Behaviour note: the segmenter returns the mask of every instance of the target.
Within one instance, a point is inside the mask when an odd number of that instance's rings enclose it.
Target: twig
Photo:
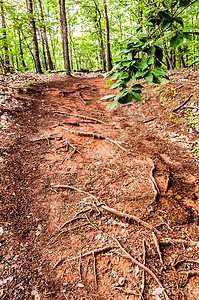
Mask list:
[[[113,238],[116,242],[119,247],[133,263],[137,264],[137,265],[151,275],[153,278],[163,290],[165,297],[167,300],[171,300],[170,299],[167,294],[164,287],[163,286],[155,274],[147,267],[146,266],[135,259],[125,250],[117,239],[113,237]]]
[[[195,263],[199,264],[199,260],[195,260],[187,259],[188,260],[184,259],[182,260],[180,260],[173,264],[174,268],[175,267],[179,264],[184,263],[184,262],[186,263],[190,262],[188,263]]]
[[[159,245],[159,242],[154,232],[152,232],[152,236],[157,250],[160,260],[160,261],[162,264],[163,265],[164,265],[163,261],[162,256]]]
[[[76,151],[74,152],[79,152],[77,153],[82,154],[81,151],[80,151],[72,144],[68,142],[67,143]]]
[[[163,245],[178,243],[180,243],[190,246],[194,246],[199,247],[199,242],[197,241],[188,240],[188,241],[184,239],[176,239],[166,238],[159,241],[159,243]]]
[[[156,119],[158,117],[156,116],[154,117],[153,117],[147,120],[143,121],[143,123],[147,123],[152,121]]]
[[[185,103],[189,103],[188,102],[193,96],[193,94],[192,94],[187,98],[189,99],[187,99],[180,105],[176,108],[172,110],[174,111],[171,112],[175,112],[179,110],[185,105],[187,104]]]
[[[91,255],[93,255],[93,251],[96,255],[97,254],[107,251],[111,250],[116,247],[112,246],[107,246],[105,247],[93,250],[90,251],[83,254],[82,255],[81,253],[81,257],[85,257]],[[54,267],[54,269],[56,268],[66,260],[67,256],[66,256],[60,260]],[[77,256],[75,257],[67,260],[67,262],[73,261],[78,259],[80,258],[80,255]]]
[[[199,107],[187,106],[183,107],[186,108],[199,110]]]
[[[105,139],[116,145],[120,148],[125,151],[127,151],[125,148],[120,145],[120,142],[112,140],[113,139],[107,138]]]
[[[89,120],[94,121],[97,123],[102,124],[107,124],[102,121],[91,117],[89,117],[82,115],[74,114],[70,114],[70,115],[85,119]]]
[[[97,278],[96,267],[96,263],[95,252],[93,252],[93,267],[94,273],[95,283],[96,287],[98,285]]]
[[[143,296],[145,285],[145,270],[143,270],[142,277],[142,282],[140,295],[139,300],[145,299],[143,297]],[[146,263],[146,251],[145,240],[143,240],[143,265],[147,264]]]
[[[77,92],[77,94],[81,100],[85,103],[86,102],[80,93],[81,92]]]

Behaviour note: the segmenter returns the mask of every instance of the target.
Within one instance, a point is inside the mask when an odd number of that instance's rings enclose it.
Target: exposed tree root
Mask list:
[[[164,287],[163,286],[155,274],[147,267],[146,266],[135,259],[125,250],[117,239],[113,237],[113,238],[116,242],[119,247],[126,255],[131,261],[137,265],[142,269],[144,270],[153,277],[153,278],[164,291],[163,292],[165,296],[166,299],[169,300],[170,300],[170,299],[167,294]]]

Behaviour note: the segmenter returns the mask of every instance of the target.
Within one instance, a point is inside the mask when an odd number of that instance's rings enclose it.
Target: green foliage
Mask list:
[[[184,0],[184,1],[175,1],[175,12],[173,13],[174,4],[172,0],[170,3],[170,7],[161,6],[162,2],[154,11],[154,7],[151,7],[148,11],[148,15],[142,23],[142,26],[138,26],[136,30],[136,34],[129,38],[124,40],[122,44],[123,48],[117,54],[116,64],[110,72],[105,76],[112,76],[107,80],[107,85],[116,80],[116,81],[110,88],[114,90],[116,89],[120,89],[119,94],[111,97],[112,101],[110,104],[111,109],[117,105],[117,102],[122,104],[127,103],[133,100],[141,101],[141,91],[143,87],[136,82],[148,85],[153,84],[161,84],[162,77],[168,79],[168,78],[164,71],[166,70],[165,66],[170,59],[165,45],[169,42],[170,49],[176,50],[188,40],[192,39],[191,35],[184,26],[183,18],[178,15],[184,11],[184,7],[191,4]]]

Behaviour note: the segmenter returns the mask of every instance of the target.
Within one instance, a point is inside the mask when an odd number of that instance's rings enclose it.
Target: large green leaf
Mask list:
[[[140,93],[136,92],[132,92],[131,94],[132,94],[134,100],[139,101],[143,100],[142,99]]]
[[[170,42],[170,46],[174,48],[175,49],[177,49],[183,42],[183,37],[181,33],[176,33],[174,37],[171,38]]]
[[[113,90],[118,88],[122,86],[123,82],[122,80],[118,80],[114,85],[112,85],[110,89],[114,89]]]
[[[113,100],[109,105],[110,110],[114,108],[118,103],[118,101],[117,100]]]
[[[131,102],[133,99],[133,97],[132,93],[129,93],[119,99],[118,102],[121,104],[123,104]]]
[[[146,82],[147,85],[150,85],[153,81],[153,75],[151,72],[148,76],[148,78]]]
[[[160,46],[155,46],[155,53],[154,53],[156,57],[157,57],[159,61],[162,61],[163,57],[163,52],[162,48],[158,47]]]
[[[145,71],[140,71],[136,72],[135,77],[135,78],[139,79],[137,78],[141,78],[149,71],[147,70],[143,70]]]
[[[132,86],[131,89],[132,90],[134,91],[139,90],[144,87],[140,84],[136,84]]]
[[[106,101],[111,99],[116,96],[113,94],[110,95],[107,95],[101,98],[100,100],[105,100]]]
[[[154,69],[153,72],[155,76],[165,76],[165,72],[162,70],[158,69]]]

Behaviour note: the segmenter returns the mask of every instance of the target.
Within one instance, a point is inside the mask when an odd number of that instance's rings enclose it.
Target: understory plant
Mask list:
[[[158,9],[158,7],[153,7],[148,13],[148,18],[141,26],[137,27],[135,34],[122,42],[122,50],[117,55],[116,63],[110,72],[108,72],[105,76],[110,76],[107,82],[107,86],[113,81],[117,81],[109,88],[112,90],[120,89],[118,94],[110,94],[100,99],[103,100],[112,100],[109,105],[110,109],[114,108],[118,103],[123,104],[130,102],[133,100],[142,101],[141,92],[144,85],[157,84],[161,84],[162,77],[163,78],[169,79],[165,72],[168,66],[172,69],[172,63],[168,53],[168,44],[170,50],[177,50],[179,46],[187,40],[192,40],[191,32],[196,28],[185,28],[183,20],[180,16],[186,8],[194,3],[194,2],[178,0],[179,1],[170,1],[170,7]]]

